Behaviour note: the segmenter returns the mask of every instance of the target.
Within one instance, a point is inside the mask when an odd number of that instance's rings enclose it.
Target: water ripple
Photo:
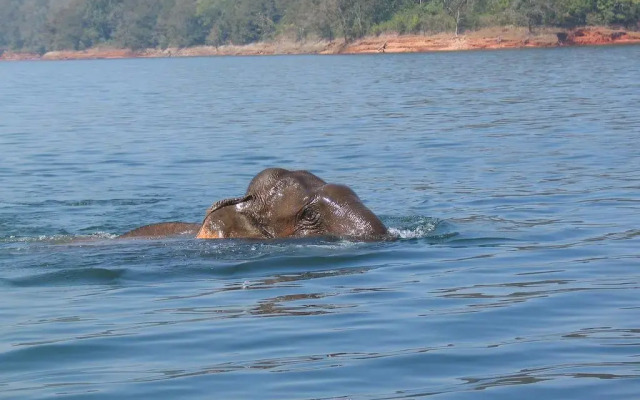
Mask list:
[[[48,63],[0,63],[0,92],[13,101],[3,102],[0,141],[0,288],[0,398],[68,398],[217,398],[314,399],[490,398],[495,399],[633,399],[640,393],[639,263],[640,167],[637,142],[640,125],[639,46],[333,57],[270,57],[95,61]],[[349,185],[390,229],[394,239],[372,244],[326,239],[275,241],[170,239],[121,241],[115,236],[138,226],[161,221],[198,221],[212,201],[241,195],[259,169],[275,166],[310,170],[327,181]]]

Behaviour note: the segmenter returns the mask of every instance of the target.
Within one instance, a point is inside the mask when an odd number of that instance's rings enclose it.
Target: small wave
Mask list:
[[[53,206],[75,207],[96,206],[112,206],[110,205],[125,206],[150,205],[159,203],[169,200],[166,198],[157,198],[139,198],[125,199],[121,198],[111,199],[91,199],[69,200],[49,200],[34,202],[19,202],[13,203],[16,205],[36,207]]]
[[[5,243],[36,243],[40,242],[49,243],[67,243],[73,240],[75,237],[74,235],[60,234],[56,234],[54,235],[49,235],[27,236],[15,236],[13,235],[5,238],[1,238],[0,242]]]
[[[84,235],[58,234],[49,235],[27,236],[9,236],[4,238],[0,238],[0,243],[37,243],[60,244],[64,244],[78,242],[83,242],[95,240],[113,239],[118,235],[106,232],[95,232],[95,233]]]
[[[430,238],[438,235],[437,228],[441,225],[442,221],[434,218],[419,216],[415,216],[411,217],[393,217],[385,218],[385,222],[387,222],[389,233],[394,237],[400,239],[413,239]]]
[[[402,239],[409,239],[424,238],[429,236],[435,230],[435,226],[433,227],[419,227],[412,229],[407,229],[395,228],[393,227],[389,228],[389,233],[393,236]]]
[[[75,236],[75,239],[86,239],[90,240],[95,239],[113,239],[119,236],[117,235],[112,233],[106,232],[95,232],[95,233],[84,235],[79,235]]]
[[[384,218],[391,236],[396,239],[410,239],[435,238],[442,235],[441,228],[444,222],[435,218],[418,216],[410,217],[388,217]],[[113,239],[119,236],[103,230],[86,234],[73,234],[63,233],[33,236],[11,236],[0,238],[0,243],[32,243],[63,244],[84,243],[92,241]],[[266,242],[271,245],[304,248],[316,247],[327,248],[343,248],[357,246],[358,242],[340,239],[323,238],[319,240],[313,239],[277,240]],[[165,240],[160,237],[160,241]]]
[[[66,269],[16,278],[2,278],[1,281],[10,286],[24,287],[62,285],[75,284],[81,283],[84,284],[112,284],[120,279],[125,273],[127,269],[111,269],[90,267],[92,268],[80,268]]]
[[[382,218],[389,228],[390,236],[395,239],[429,239],[448,238],[458,234],[447,232],[444,221],[435,218],[420,216],[410,216],[408,217],[388,217]],[[99,231],[83,234],[72,234],[65,232],[33,236],[21,236],[13,235],[5,237],[0,237],[0,243],[20,243],[27,244],[31,243],[54,244],[86,244],[93,241],[102,241],[117,238],[118,235],[107,231],[97,230]],[[316,238],[306,239],[290,239],[267,241],[256,241],[252,247],[266,244],[272,251],[274,247],[299,248],[308,249],[313,248],[334,249],[358,247],[359,242],[349,240],[324,237],[320,239]],[[247,243],[247,240],[224,241],[227,245],[219,246],[223,249],[230,245],[234,248],[240,243]],[[152,241],[163,241],[172,239],[160,238]],[[149,243],[147,239],[142,243]],[[97,226],[92,228],[101,229]]]

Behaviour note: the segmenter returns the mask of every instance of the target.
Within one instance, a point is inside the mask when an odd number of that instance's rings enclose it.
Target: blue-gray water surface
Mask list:
[[[638,399],[640,389],[640,46],[430,54],[355,56],[303,56],[0,63],[0,399],[74,398],[83,399],[414,399]],[[348,184],[389,227],[398,240],[371,244],[325,239],[262,242],[194,239],[116,240],[114,236],[148,223],[177,220],[198,222],[213,201],[242,194],[252,176],[270,166],[309,170],[328,181]]]

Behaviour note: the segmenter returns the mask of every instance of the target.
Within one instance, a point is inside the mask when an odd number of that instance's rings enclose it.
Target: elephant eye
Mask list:
[[[309,207],[305,207],[302,211],[300,215],[300,219],[305,222],[310,223],[315,223],[318,219],[318,215],[313,209]]]

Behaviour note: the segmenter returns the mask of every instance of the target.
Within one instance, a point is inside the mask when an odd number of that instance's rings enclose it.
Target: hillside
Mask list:
[[[85,54],[92,57],[107,56],[104,49],[113,49],[113,56],[138,55],[177,55],[198,52],[225,54],[237,52],[243,54],[262,53],[370,52],[387,43],[386,51],[415,51],[485,47],[514,47],[532,45],[549,32],[564,31],[569,35],[579,27],[607,26],[628,31],[626,38],[620,37],[612,41],[626,40],[640,28],[640,0],[355,0],[0,0],[0,53],[6,59],[17,53],[49,58]],[[476,40],[478,32],[488,43]],[[608,41],[605,35],[595,41]],[[541,39],[546,46],[549,39]],[[494,32],[485,32],[490,27]]]
[[[592,27],[567,31],[549,30],[533,35],[522,28],[502,28],[486,29],[456,36],[449,34],[425,35],[395,35],[387,34],[362,38],[347,44],[341,41],[330,41],[322,40],[305,42],[284,41],[259,42],[246,45],[200,46],[182,48],[150,49],[136,50],[101,47],[84,50],[51,51],[41,55],[36,53],[7,51],[0,55],[0,60],[8,61],[27,60],[57,60],[92,59],[181,57],[247,55],[308,54],[354,54],[450,51],[570,46],[640,44],[640,32],[629,32],[598,27]]]

